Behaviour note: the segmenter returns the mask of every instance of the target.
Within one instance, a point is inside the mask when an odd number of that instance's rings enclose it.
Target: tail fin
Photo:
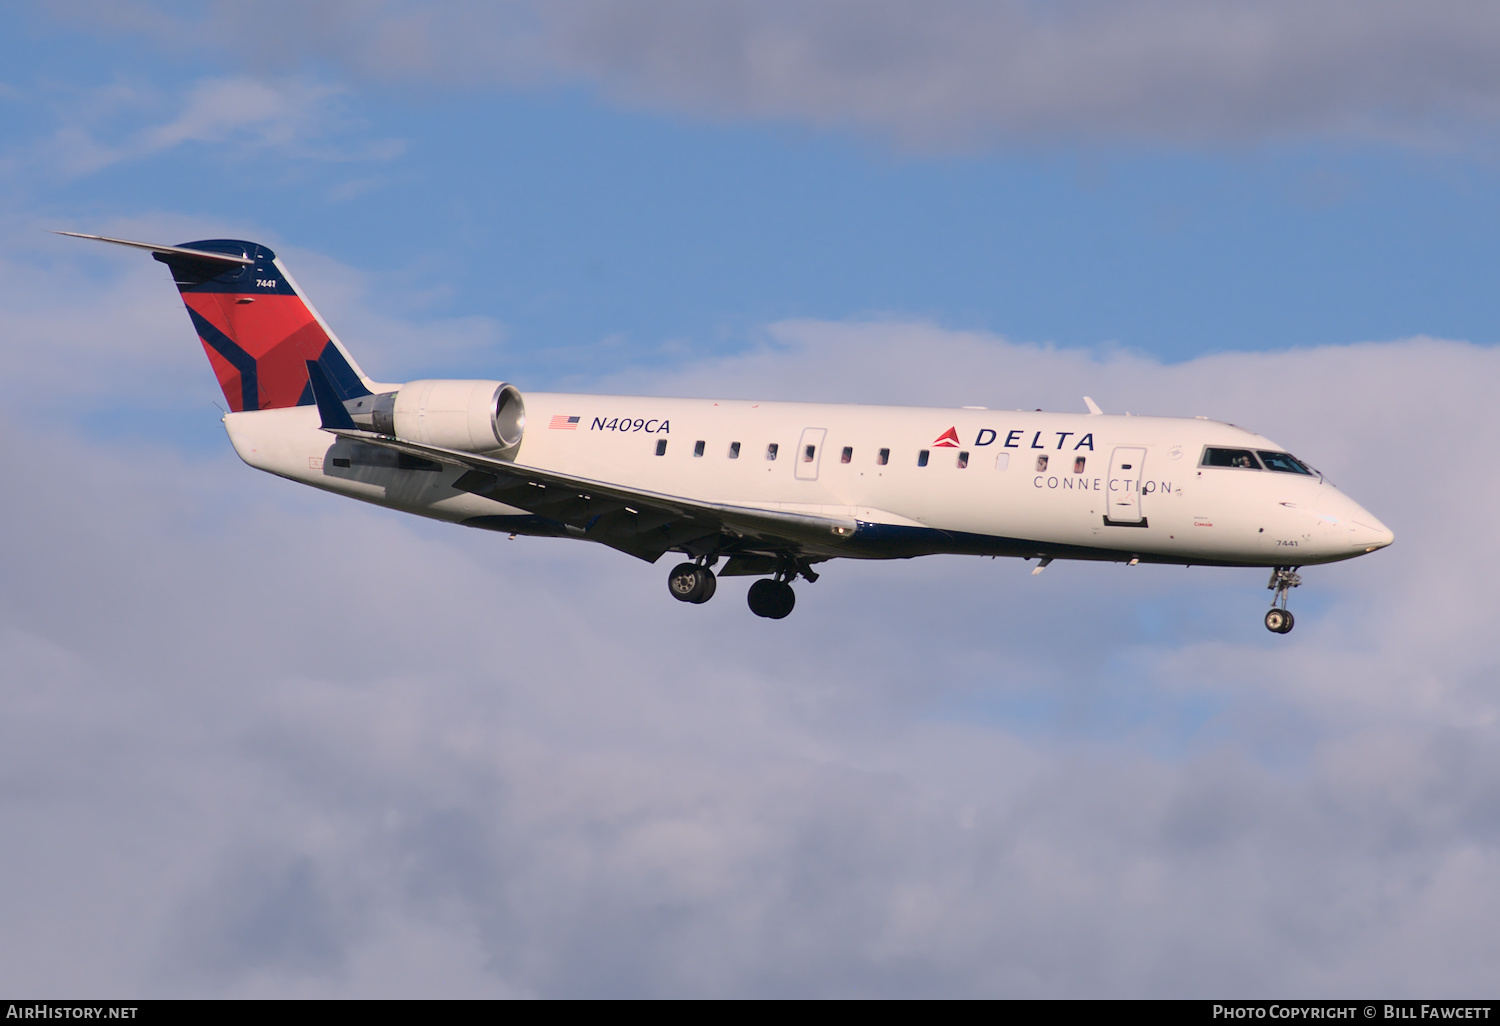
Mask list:
[[[341,401],[371,394],[370,382],[298,288],[269,248],[241,240],[204,240],[173,247],[67,232],[58,233],[147,249],[169,268],[232,411],[263,410],[315,404],[307,363],[316,362]]]

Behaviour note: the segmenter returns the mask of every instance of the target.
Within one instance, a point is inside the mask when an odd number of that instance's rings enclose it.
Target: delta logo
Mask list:
[[[956,426],[952,426],[936,438],[932,444],[933,447],[948,447],[957,448],[960,444],[956,430]]]

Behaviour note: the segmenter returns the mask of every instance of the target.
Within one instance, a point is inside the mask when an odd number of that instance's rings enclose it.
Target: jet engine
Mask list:
[[[423,444],[478,453],[494,453],[515,449],[521,442],[525,426],[525,408],[521,392],[509,383],[487,380],[418,380],[403,385],[398,391],[375,396],[369,427],[376,431]],[[364,419],[354,413],[356,423]]]

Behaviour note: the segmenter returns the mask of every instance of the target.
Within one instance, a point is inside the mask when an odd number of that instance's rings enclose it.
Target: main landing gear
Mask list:
[[[800,576],[812,584],[821,576],[813,571],[809,562],[787,558],[773,577],[756,581],[749,589],[747,598],[750,609],[755,615],[773,619],[780,619],[789,615],[795,604],[795,594],[790,583]]]
[[[1264,620],[1266,628],[1275,633],[1284,634],[1289,633],[1293,628],[1295,621],[1293,616],[1287,608],[1287,593],[1291,588],[1299,586],[1301,582],[1300,577],[1292,567],[1281,566],[1274,569],[1267,587],[1275,590],[1272,607],[1265,615]]]
[[[696,604],[706,603],[716,592],[716,577],[707,565],[696,563],[682,563],[675,567],[669,575],[668,584],[672,596],[680,601]]]
[[[800,575],[811,582],[819,577],[807,563],[787,561],[773,577],[755,581],[749,589],[747,598],[750,609],[757,616],[780,620],[790,614],[795,604],[795,595],[790,582]],[[670,594],[679,601],[696,604],[702,604],[712,598],[716,590],[716,577],[710,568],[712,556],[697,562],[686,562],[678,565],[669,573],[668,583]]]
[[[788,582],[778,579],[767,578],[755,581],[750,587],[747,598],[750,610],[757,616],[775,619],[785,618],[795,606],[795,593]]]

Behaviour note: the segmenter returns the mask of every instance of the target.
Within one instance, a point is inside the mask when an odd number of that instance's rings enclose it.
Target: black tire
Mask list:
[[[796,597],[795,592],[789,583],[783,583],[781,586],[781,592],[784,603],[779,612],[774,618],[780,619],[785,617],[791,613],[795,605]]]
[[[752,583],[748,591],[747,600],[749,607],[753,614],[763,617],[769,617],[774,606],[774,600],[775,582],[768,579],[761,579]]]
[[[789,615],[795,604],[795,593],[789,584],[769,579],[755,581],[750,587],[747,598],[750,609],[757,616],[774,619],[780,619]]]
[[[697,598],[692,601],[698,604],[706,603],[713,597],[716,591],[717,583],[716,575],[705,566],[702,570],[704,577],[704,586],[702,594]]]
[[[669,575],[668,584],[671,595],[680,601],[698,604],[705,602],[711,597],[716,589],[715,576],[706,568],[693,563],[682,563],[675,567]]]
[[[1274,633],[1283,634],[1289,633],[1294,624],[1294,618],[1289,611],[1274,607],[1266,613],[1264,620],[1266,628]]]

